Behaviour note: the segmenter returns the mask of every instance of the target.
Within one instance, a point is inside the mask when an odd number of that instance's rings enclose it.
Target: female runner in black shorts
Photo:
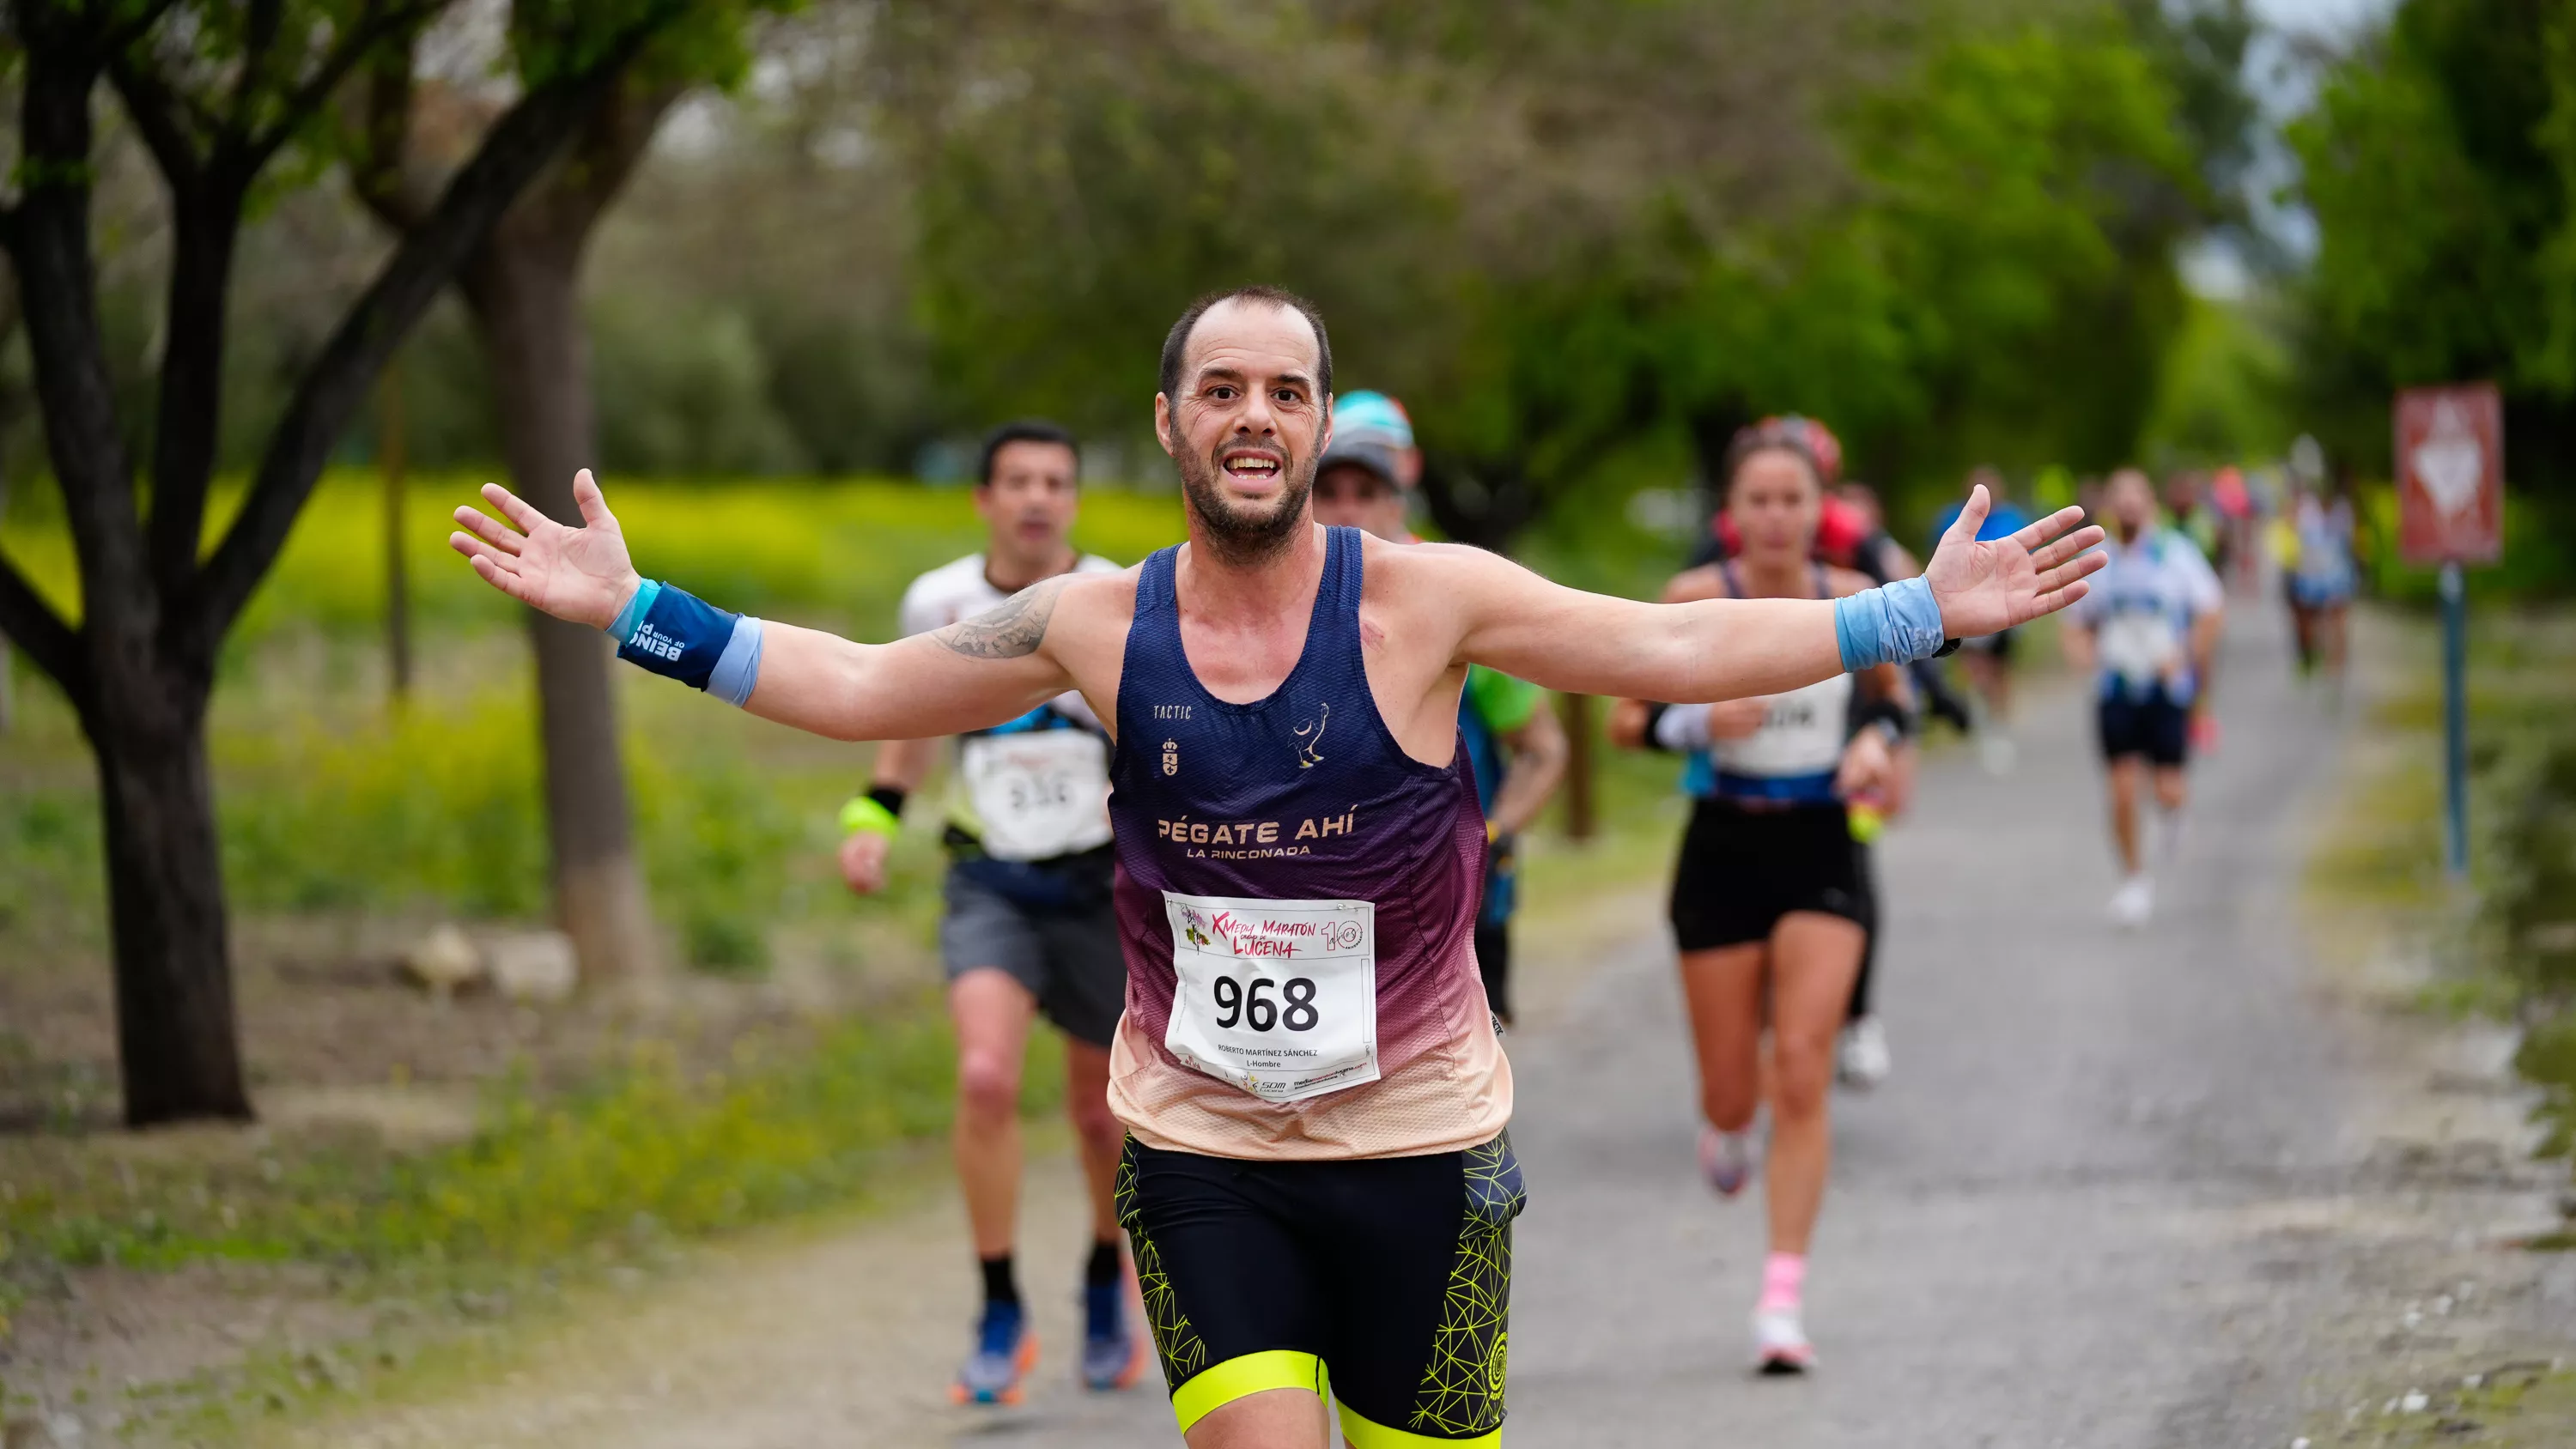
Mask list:
[[[1613,719],[1619,743],[1688,753],[1685,787],[1696,799],[1677,865],[1671,907],[1701,1084],[1702,1166],[1715,1190],[1731,1198],[1752,1175],[1754,1116],[1764,1094],[1763,1037],[1768,1025],[1771,1120],[1767,1187],[1771,1249],[1754,1318],[1757,1364],[1769,1372],[1801,1372],[1815,1361],[1801,1318],[1803,1267],[1830,1160],[1827,1101],[1835,1069],[1835,1043],[1866,940],[1867,906],[1844,800],[1883,781],[1912,719],[1902,671],[1881,667],[1781,695],[1701,706],[1623,702]],[[1833,597],[1870,587],[1866,576],[1810,561],[1822,496],[1818,467],[1799,437],[1784,428],[1756,428],[1739,437],[1727,460],[1724,505],[1743,546],[1737,558],[1684,572],[1666,589],[1670,602],[1713,597]]]

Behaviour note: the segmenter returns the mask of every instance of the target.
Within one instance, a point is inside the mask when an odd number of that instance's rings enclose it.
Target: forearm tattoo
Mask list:
[[[1061,576],[1033,584],[989,611],[936,631],[932,637],[951,651],[970,657],[986,659],[1013,659],[1033,654],[1043,642],[1057,597],[1067,579]]]

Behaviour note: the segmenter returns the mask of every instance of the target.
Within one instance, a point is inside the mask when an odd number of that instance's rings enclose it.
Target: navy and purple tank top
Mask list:
[[[1471,946],[1487,846],[1465,751],[1440,767],[1409,757],[1380,717],[1367,680],[1359,625],[1364,547],[1358,530],[1334,527],[1300,659],[1274,692],[1254,704],[1227,703],[1205,690],[1184,654],[1175,584],[1178,548],[1160,550],[1142,565],[1119,691],[1110,805],[1119,862],[1117,911],[1129,973],[1125,1012],[1113,1050],[1110,1104],[1128,1128],[1151,1146],[1222,1156],[1308,1158],[1391,1156],[1450,1150],[1490,1140],[1509,1119],[1511,1086]]]

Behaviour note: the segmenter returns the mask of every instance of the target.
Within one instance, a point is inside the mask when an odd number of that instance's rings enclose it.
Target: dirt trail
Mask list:
[[[2222,751],[2203,765],[2188,847],[2151,930],[2116,936],[2101,924],[2109,886],[2085,702],[2062,688],[2026,704],[2020,771],[1992,780],[1955,754],[1928,771],[1918,818],[1890,836],[1881,862],[1894,910],[1882,993],[1899,1074],[1881,1094],[1838,1102],[1838,1167],[1811,1279],[1810,1311],[1826,1370],[1807,1382],[1756,1381],[1742,1372],[1743,1324],[1762,1250],[1758,1204],[1714,1205],[1694,1179],[1688,1067],[1659,929],[1600,956],[1513,1050],[1523,1095],[1514,1134],[1533,1189],[1518,1248],[1509,1441],[1523,1448],[1732,1442],[1779,1445],[2258,1446],[2365,1424],[2385,1386],[2558,1351],[2576,1336],[2576,1265],[2500,1245],[2547,1222],[2557,1169],[2526,1162],[2527,1132],[2496,1034],[2440,1029],[2386,1011],[2379,984],[2322,972],[2301,944],[2295,907],[2299,860],[2348,720],[2289,688],[2274,624],[2259,610],[2231,636]],[[1049,1355],[1025,1409],[983,1416],[943,1404],[972,1289],[945,1194],[878,1220],[710,1252],[686,1274],[531,1338],[513,1375],[281,1435],[286,1444],[775,1449],[1007,1439],[1069,1447],[1175,1443],[1160,1393],[1085,1396],[1069,1375],[1076,1255],[1082,1209],[1070,1165],[1055,1155],[1033,1171],[1025,1274]]]

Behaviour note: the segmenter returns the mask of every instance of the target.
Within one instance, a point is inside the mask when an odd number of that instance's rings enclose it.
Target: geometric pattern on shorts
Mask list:
[[[1137,1174],[1131,1138],[1128,1151],[1122,1153],[1114,1181],[1114,1200],[1119,1222],[1129,1232],[1141,1298],[1167,1384],[1172,1391],[1207,1367],[1208,1350],[1180,1305],[1156,1248],[1145,1232],[1136,1206]]]
[[[1413,1432],[1448,1438],[1475,1437],[1498,1429],[1504,1417],[1512,1222],[1526,1205],[1526,1188],[1506,1134],[1465,1151],[1465,1217],[1440,1325],[1408,1425]]]

